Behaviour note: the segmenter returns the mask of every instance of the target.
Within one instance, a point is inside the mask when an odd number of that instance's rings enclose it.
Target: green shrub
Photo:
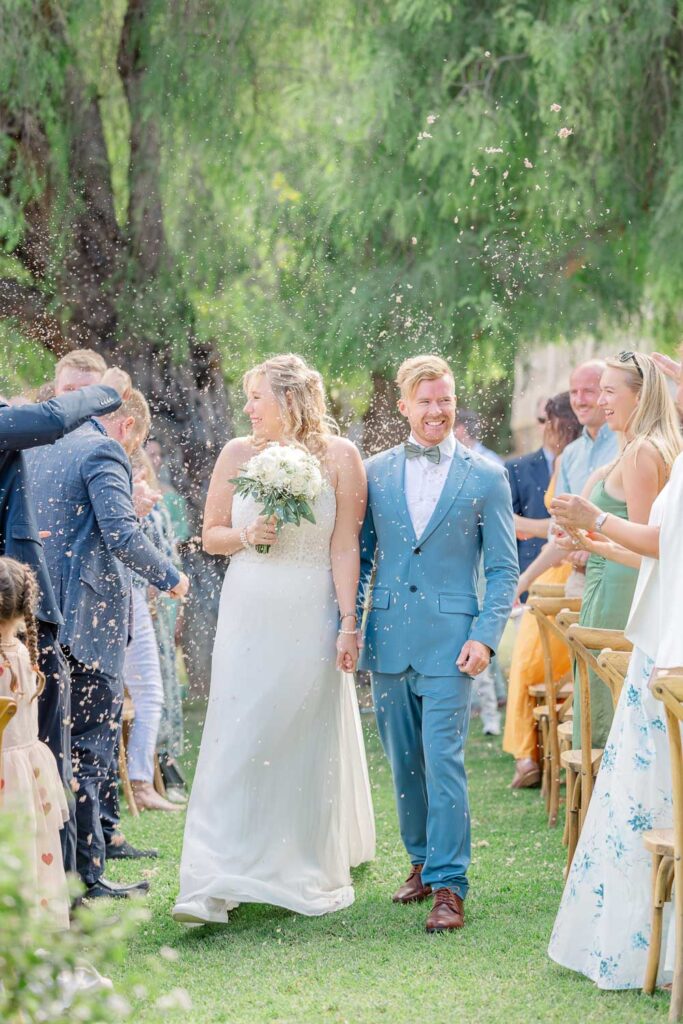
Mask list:
[[[90,965],[106,977],[110,968],[125,959],[127,938],[150,916],[144,906],[136,901],[104,901],[76,909],[70,931],[61,931],[51,928],[45,914],[36,908],[29,889],[30,883],[23,859],[20,831],[16,819],[0,812],[0,1020],[5,1024],[104,1024],[128,1019],[131,1011],[127,999],[109,987],[73,991],[74,972],[85,964]],[[148,982],[161,968],[162,957],[140,965],[141,978],[144,971],[145,983],[134,978],[128,989],[138,998],[146,998]],[[184,992],[161,997],[156,1004],[168,1014],[169,1009],[186,1009]]]

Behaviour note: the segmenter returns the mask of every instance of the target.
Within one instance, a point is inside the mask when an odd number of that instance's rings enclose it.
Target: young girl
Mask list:
[[[34,613],[38,598],[37,582],[30,568],[10,558],[0,558],[0,697],[9,697],[17,702],[17,711],[3,733],[0,757],[0,813],[12,813],[19,823],[27,858],[26,869],[37,906],[49,911],[59,927],[69,928],[68,892],[62,858],[59,832],[68,817],[68,808],[55,760],[47,746],[39,741],[37,699],[45,680],[37,669],[38,657],[36,623]],[[25,628],[26,646],[15,635],[23,624]]]

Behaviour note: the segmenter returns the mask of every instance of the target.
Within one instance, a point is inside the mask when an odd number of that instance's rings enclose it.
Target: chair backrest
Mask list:
[[[0,697],[0,757],[2,753],[2,743],[5,730],[7,726],[16,713],[18,705],[16,699],[9,697]]]
[[[551,644],[551,637],[555,636],[566,645],[571,655],[571,650],[565,632],[558,627],[556,619],[559,613],[564,613],[568,611],[567,605],[576,606],[577,615],[580,605],[580,599],[568,599],[562,596],[544,596],[539,593],[541,586],[534,585],[531,589],[527,604],[530,612],[537,621],[543,655],[547,706],[551,727],[555,728],[558,723],[557,705],[559,696],[560,683],[555,678]],[[563,715],[572,702],[570,697],[562,707],[561,715]],[[562,585],[545,585],[544,590],[557,586],[563,591]]]
[[[600,663],[598,654],[606,648],[623,653],[631,653],[632,645],[621,630],[605,629],[586,627],[575,624],[570,627],[568,631],[569,639],[578,657],[586,666],[586,670],[592,669],[604,684],[608,687],[615,707],[620,693],[620,687],[615,685],[614,677],[605,666]]]
[[[612,692],[612,697],[615,708],[621,694],[630,663],[631,653],[624,651],[615,651],[607,647],[598,654],[597,661],[599,667],[609,681]]]

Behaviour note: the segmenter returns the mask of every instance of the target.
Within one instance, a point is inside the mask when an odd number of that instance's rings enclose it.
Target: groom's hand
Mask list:
[[[464,645],[457,660],[456,665],[463,673],[474,677],[488,667],[491,659],[491,650],[485,645],[475,640],[468,640]]]

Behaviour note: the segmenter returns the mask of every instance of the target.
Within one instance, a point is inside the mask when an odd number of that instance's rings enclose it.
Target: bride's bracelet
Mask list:
[[[239,537],[240,541],[244,549],[248,549],[253,547],[252,543],[249,540],[246,526],[240,530]]]

